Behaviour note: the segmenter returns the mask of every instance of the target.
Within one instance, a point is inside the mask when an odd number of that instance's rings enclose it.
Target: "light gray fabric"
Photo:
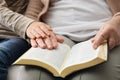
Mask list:
[[[8,80],[39,80],[40,75],[40,71],[36,68],[38,67],[34,67],[34,68],[31,66],[26,67],[24,66],[15,66],[11,67],[9,71]],[[32,77],[31,78],[31,76],[32,76]]]
[[[55,78],[53,77],[51,73],[43,69],[38,67],[24,66],[14,66],[9,69],[9,79],[7,80],[120,80],[120,46],[118,47],[117,47],[110,51],[108,55],[108,61],[96,66],[89,68],[73,73],[70,75],[65,78],[67,79]]]
[[[80,75],[81,75],[81,79],[79,80],[120,80],[120,46],[119,46],[115,48],[114,49],[109,51],[108,58],[107,62],[101,64],[94,67],[93,67],[87,69],[82,70],[84,71],[80,71],[73,77]]]
[[[29,66],[31,65],[28,66],[18,65],[16,66],[11,66],[9,69],[8,76],[8,80],[54,80],[52,78],[52,74],[47,74],[45,73],[50,73],[45,70],[41,68],[39,68],[35,66]]]
[[[52,27],[55,33],[69,36],[72,40],[79,41],[83,41],[95,35],[98,31],[101,26],[108,20],[112,17],[112,15],[111,11],[110,11],[108,6],[105,1],[106,0],[51,0],[50,3],[50,9],[49,7],[48,11],[42,18],[43,21],[48,24]]]
[[[64,79],[60,78],[56,78],[52,76],[52,74],[48,71],[42,68],[33,66],[14,66],[9,69],[9,71],[8,75],[9,79],[7,80],[120,80],[120,46],[118,46],[111,50],[109,50],[108,54],[108,58],[107,62],[105,62],[101,64],[97,65],[93,67],[88,68],[83,70],[78,71],[71,74]],[[68,45],[69,41],[72,46],[74,43],[65,37],[64,37],[66,45],[67,43]]]

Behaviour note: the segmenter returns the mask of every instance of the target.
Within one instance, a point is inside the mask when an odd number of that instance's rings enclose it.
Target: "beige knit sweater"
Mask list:
[[[19,8],[17,6],[17,4],[16,7],[15,4],[12,5],[8,5],[7,7],[7,3],[6,2],[10,2],[14,1],[12,0],[6,0],[7,1],[5,2],[5,0],[1,0],[0,1],[0,38],[13,37],[17,37],[21,36],[21,37],[25,38],[25,34],[27,27],[35,20],[33,20],[18,13],[15,13],[20,11],[20,5]],[[14,8],[14,11],[15,11],[16,11],[17,12],[15,12],[11,11],[13,10],[9,10]],[[19,1],[18,0],[14,0],[15,2]],[[15,8],[15,7],[18,8],[15,10]],[[19,0],[20,1],[21,1],[23,0]],[[21,6],[22,8],[22,3]],[[17,9],[19,9],[19,10],[18,10]],[[9,6],[9,8],[8,7]]]
[[[29,4],[26,11],[25,15],[35,20],[40,21],[41,16],[43,16],[46,12],[48,10],[49,4],[49,0],[30,0],[29,3]]]

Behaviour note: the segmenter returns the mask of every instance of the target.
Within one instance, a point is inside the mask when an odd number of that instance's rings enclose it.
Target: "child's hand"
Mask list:
[[[94,37],[92,41],[93,45],[93,47],[96,49],[101,43],[102,45],[102,43],[107,41],[110,49],[114,48],[116,46],[120,45],[120,16],[114,16],[111,20],[107,21],[101,28],[100,30],[95,37]]]

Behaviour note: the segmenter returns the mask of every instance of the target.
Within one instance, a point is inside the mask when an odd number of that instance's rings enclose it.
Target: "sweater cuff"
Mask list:
[[[33,22],[35,21],[31,19],[24,16],[24,17],[21,17],[21,19],[19,19],[20,21],[18,21],[18,23],[16,24],[17,27],[15,28],[15,31],[19,36],[22,37],[22,38],[27,39],[26,30],[29,26]],[[22,23],[21,22],[22,22]],[[21,24],[21,25],[20,25]]]
[[[118,16],[120,15],[120,12],[117,12],[117,13],[113,15],[113,17]]]

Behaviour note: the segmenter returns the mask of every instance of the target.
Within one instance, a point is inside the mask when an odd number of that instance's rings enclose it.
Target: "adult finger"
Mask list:
[[[64,40],[60,35],[56,35],[57,41],[58,42],[63,43],[64,41]]]
[[[31,46],[33,47],[37,47],[38,45],[35,39],[30,39]]]
[[[44,49],[47,48],[46,44],[45,44],[43,39],[41,38],[37,38],[36,41],[39,46],[40,47]]]
[[[45,43],[46,44],[48,49],[50,50],[54,48],[53,47],[50,37],[48,37],[44,39]]]
[[[109,48],[111,49],[116,46],[116,42],[114,38],[110,37],[108,41]]]
[[[50,38],[54,49],[56,49],[58,45],[57,38],[56,40],[56,35],[52,33],[51,34]]]
[[[109,48],[111,49],[118,45],[119,45],[119,39],[120,41],[118,34],[117,36],[116,32],[112,32],[112,33],[109,38],[108,40]]]
[[[107,41],[108,38],[110,34],[109,33],[109,32],[103,29],[104,30],[100,30],[100,31],[95,37],[93,42],[93,46],[95,49],[101,44]]]

